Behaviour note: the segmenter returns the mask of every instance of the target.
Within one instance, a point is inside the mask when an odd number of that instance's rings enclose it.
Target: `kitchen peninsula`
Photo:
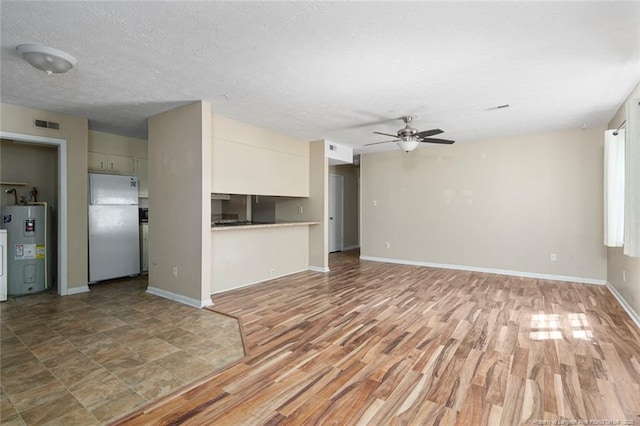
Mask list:
[[[218,116],[212,114],[211,127],[211,222],[210,235],[211,295],[302,271],[328,271],[328,261],[326,240],[328,163],[325,153],[325,141],[308,142],[272,131]]]
[[[212,280],[211,293],[216,293],[256,283],[309,269],[309,228],[320,223],[310,220],[301,213],[306,197],[297,197],[215,193],[211,197],[211,248]]]
[[[317,226],[320,222],[279,222],[267,224],[263,223],[237,225],[233,226],[217,225],[212,226],[211,242],[212,246],[212,286],[211,290],[213,294],[263,281],[297,272],[308,270],[309,264],[309,227]]]

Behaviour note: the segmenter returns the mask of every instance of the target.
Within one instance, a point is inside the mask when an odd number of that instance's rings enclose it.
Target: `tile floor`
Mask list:
[[[91,292],[63,297],[50,293],[14,298],[0,304],[0,424],[88,425],[105,423],[126,414],[142,404],[162,396],[244,356],[239,326],[235,319],[207,310],[193,308],[145,293],[147,285],[146,277],[91,285]]]

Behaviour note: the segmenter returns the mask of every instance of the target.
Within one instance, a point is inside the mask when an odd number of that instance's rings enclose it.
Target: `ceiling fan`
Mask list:
[[[430,136],[438,135],[438,134],[443,133],[443,130],[437,129],[426,130],[420,132],[409,125],[416,116],[411,115],[400,117],[400,119],[405,123],[405,127],[399,130],[396,135],[379,132],[373,132],[373,133],[397,138],[393,140],[364,144],[367,146],[375,145],[384,143],[397,142],[399,147],[406,152],[409,152],[415,149],[419,143],[453,144],[454,141],[445,139],[431,138]]]

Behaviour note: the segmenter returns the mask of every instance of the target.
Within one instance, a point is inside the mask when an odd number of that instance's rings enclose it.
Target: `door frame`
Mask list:
[[[22,143],[27,143],[58,146],[58,215],[58,257],[57,255],[58,294],[64,296],[68,294],[68,249],[67,194],[67,140],[63,139],[44,137],[4,131],[0,131],[0,138],[18,141]]]
[[[338,214],[340,218],[340,236],[339,240],[336,245],[337,247],[337,251],[343,251],[344,247],[344,176],[339,174],[329,173],[329,189],[331,189],[331,177],[337,177],[338,179],[340,191],[340,196],[338,200],[337,208]],[[335,195],[329,190],[330,204],[332,197]],[[331,247],[329,247],[329,252],[331,252]]]

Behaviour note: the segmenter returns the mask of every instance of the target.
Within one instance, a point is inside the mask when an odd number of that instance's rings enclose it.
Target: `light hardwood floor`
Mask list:
[[[129,416],[121,424],[239,425],[244,424],[415,424],[466,425],[581,424],[577,422],[554,423],[550,420],[566,419],[601,424],[640,424],[640,331],[605,287],[469,272],[359,261],[355,252],[332,255],[330,274],[307,272],[215,296],[216,309],[242,318],[250,353],[241,362],[189,390],[170,397]],[[595,423],[606,419],[620,423]]]

